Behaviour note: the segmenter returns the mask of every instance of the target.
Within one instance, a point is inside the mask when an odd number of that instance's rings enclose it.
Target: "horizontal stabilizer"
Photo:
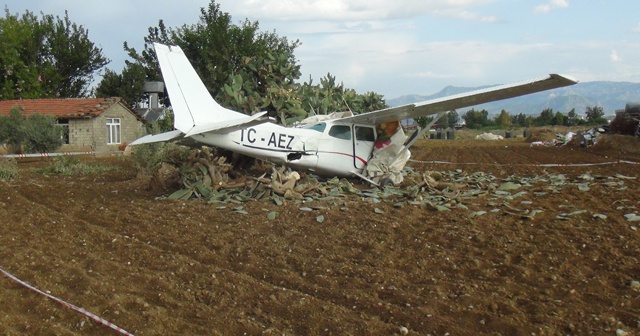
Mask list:
[[[167,132],[156,134],[147,135],[136,140],[129,144],[132,145],[138,145],[146,143],[162,142],[167,141],[176,140],[184,137],[184,133],[179,130],[175,130]]]
[[[268,113],[266,112],[260,112],[252,116],[248,116],[240,118],[195,126],[188,131],[185,135],[187,137],[208,132],[218,133],[219,134],[232,132],[236,130],[261,124],[269,121],[269,118],[264,116]]]

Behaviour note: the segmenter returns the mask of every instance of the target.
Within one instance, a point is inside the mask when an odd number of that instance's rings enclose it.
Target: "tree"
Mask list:
[[[467,111],[463,116],[468,127],[472,128],[479,129],[486,126],[492,125],[488,118],[488,111],[485,110],[477,111],[474,109],[470,109],[472,110]]]
[[[22,126],[26,118],[19,112],[21,111],[17,108],[12,108],[8,116],[0,116],[0,142],[9,146],[11,151],[18,151],[21,147],[22,142],[25,137]]]
[[[131,60],[121,75],[108,72],[97,90],[99,95],[122,95],[117,92],[135,92],[140,102],[144,97],[132,81],[124,81],[124,73],[136,63],[143,71],[131,71],[139,81],[144,73],[145,80],[162,80],[152,43],[157,42],[180,46],[212,95],[223,106],[249,114],[259,111],[265,111],[285,124],[306,117],[309,110],[322,114],[350,109],[356,113],[364,112],[386,107],[383,97],[370,91],[362,96],[351,89],[347,89],[330,74],[320,80],[320,85],[312,85],[311,77],[308,83],[296,83],[302,72],[293,51],[301,44],[298,40],[290,41],[274,32],[260,32],[258,23],[247,20],[234,24],[229,13],[223,12],[215,0],[211,0],[207,8],[200,8],[200,18],[197,23],[169,29],[161,19],[156,27],[150,27],[148,36],[144,37],[145,47],[139,52],[124,42],[124,48]],[[170,106],[170,100],[165,95],[164,106]]]
[[[587,107],[585,113],[587,122],[590,124],[600,124],[605,123],[608,121],[602,116],[604,116],[604,112],[602,107],[600,106],[594,106],[592,107]]]
[[[563,114],[559,111],[557,111],[552,120],[552,125],[564,126],[568,125],[568,118]]]
[[[433,121],[433,117],[417,117],[419,118],[415,118],[416,123],[418,124],[420,128],[424,129],[427,125]]]
[[[529,126],[526,121],[528,116],[522,113],[517,114],[519,115],[513,115],[511,121],[512,125],[516,125],[522,127],[524,127]]]
[[[67,13],[61,18],[43,14],[41,19],[27,10],[21,17],[17,14],[12,15],[5,7],[5,17],[0,19],[0,71],[4,76],[0,77],[0,99],[43,98],[63,97],[67,98],[88,96],[90,92],[90,85],[95,74],[109,62],[102,54],[102,50],[98,48],[89,40],[87,31],[70,20]]]
[[[574,107],[568,112],[567,117],[567,125],[569,126],[573,126],[578,125],[580,121]]]
[[[43,153],[53,151],[60,147],[63,143],[62,134],[62,128],[55,125],[55,121],[54,117],[37,114],[26,117],[21,114],[19,108],[16,107],[11,109],[8,116],[0,116],[0,142],[8,145],[12,151],[19,152],[23,150],[29,153],[38,152]]]
[[[96,97],[101,98],[118,97],[122,97],[125,102],[131,107],[135,107],[137,103],[145,101],[148,98],[143,91],[143,87],[147,79],[146,72],[144,68],[141,64],[128,62],[120,75],[110,69],[106,69],[102,80],[96,88],[95,93]]]
[[[22,126],[25,137],[23,140],[23,148],[26,153],[46,153],[54,151],[63,145],[62,128],[55,125],[55,118],[48,115],[34,114],[25,119],[27,120]]]
[[[495,117],[494,121],[496,125],[503,129],[507,128],[512,125],[511,124],[511,119],[512,119],[510,115],[507,111],[503,109],[499,115]]]
[[[554,116],[553,109],[549,108],[542,110],[539,116],[535,118],[535,122],[536,126],[543,126],[550,125],[552,124],[552,120]]]

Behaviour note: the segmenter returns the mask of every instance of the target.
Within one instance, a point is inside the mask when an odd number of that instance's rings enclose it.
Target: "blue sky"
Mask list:
[[[235,22],[245,19],[257,20],[263,30],[273,30],[291,40],[299,39],[303,44],[296,49],[296,56],[302,66],[302,80],[308,80],[310,74],[316,83],[329,72],[346,86],[362,93],[373,90],[389,99],[408,94],[433,94],[448,85],[467,87],[511,82],[536,78],[551,73],[562,73],[583,81],[617,81],[640,82],[640,1],[632,0],[336,0],[218,0],[222,10],[231,14]],[[90,38],[112,62],[108,67],[119,73],[127,56],[121,47],[124,41],[137,48],[141,48],[149,26],[156,26],[160,18],[167,26],[174,27],[197,22],[201,7],[207,7],[210,0],[112,0],[108,1],[80,0],[9,0],[5,3],[12,14],[27,11],[63,16],[66,9],[72,21],[88,29]]]

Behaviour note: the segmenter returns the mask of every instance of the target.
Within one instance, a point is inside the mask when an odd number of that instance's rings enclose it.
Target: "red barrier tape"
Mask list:
[[[631,161],[622,160],[606,162],[594,163],[572,164],[510,164],[488,163],[481,163],[459,162],[437,161],[422,161],[410,159],[410,162],[420,163],[441,164],[469,165],[473,165],[512,166],[525,166],[548,167],[584,167],[588,166],[609,165],[617,164],[621,163],[628,164],[639,165],[640,163]]]
[[[102,324],[124,335],[132,336],[134,335],[110,322],[98,316],[72,304],[66,302],[60,299],[42,291],[30,285],[14,276],[6,271],[0,267],[0,272],[11,279],[28,288],[53,300],[90,318],[97,322]]]

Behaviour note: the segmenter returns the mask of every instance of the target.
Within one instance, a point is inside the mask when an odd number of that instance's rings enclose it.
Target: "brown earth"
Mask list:
[[[456,163],[409,162],[417,170],[482,172],[496,176],[499,183],[538,176],[517,198],[502,199],[490,193],[460,201],[466,206],[440,212],[423,206],[394,207],[392,202],[376,203],[350,195],[332,208],[310,212],[300,211],[301,205],[290,202],[282,206],[256,201],[245,204],[248,216],[199,201],[156,200],[124,159],[84,159],[123,166],[120,171],[84,177],[45,176],[28,168],[47,164],[41,161],[20,163],[21,178],[0,184],[0,267],[42,290],[96,314],[136,335],[473,335],[615,335],[619,333],[640,334],[640,263],[640,222],[629,222],[623,215],[639,212],[639,165],[627,163],[586,166],[539,166],[543,164],[603,163],[622,159],[640,162],[640,154],[614,148],[531,147],[520,138],[501,141],[424,140],[411,150],[416,161],[447,161]],[[118,333],[5,277],[0,274],[0,335],[117,335]],[[544,211],[527,220],[513,212],[524,208]],[[589,191],[580,190],[579,177],[589,172]],[[551,186],[552,176],[565,175],[567,185]],[[267,218],[269,211],[278,211],[275,221]],[[326,219],[321,223],[315,218],[321,214]]]

